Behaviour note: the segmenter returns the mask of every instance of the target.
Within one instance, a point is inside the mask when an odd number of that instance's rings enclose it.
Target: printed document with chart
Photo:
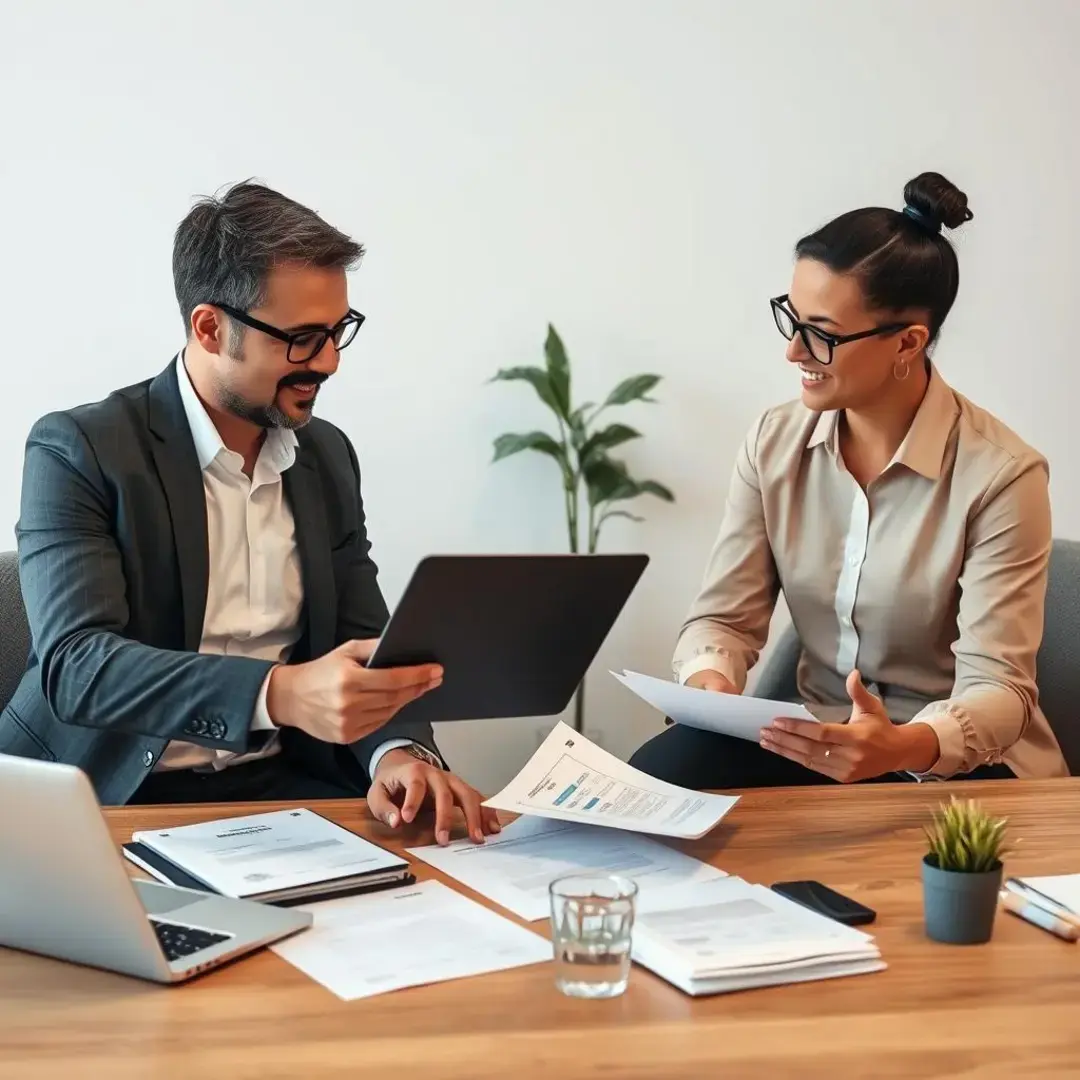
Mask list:
[[[627,765],[560,721],[516,777],[499,793],[485,801],[486,806],[511,812],[686,839],[696,839],[708,833],[736,803],[738,798],[698,792],[661,781]]]

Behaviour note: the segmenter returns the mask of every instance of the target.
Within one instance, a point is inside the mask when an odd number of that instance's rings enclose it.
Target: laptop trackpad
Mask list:
[[[147,912],[153,915],[166,913],[209,899],[207,894],[185,891],[161,884],[136,880],[135,884],[139,895]]]

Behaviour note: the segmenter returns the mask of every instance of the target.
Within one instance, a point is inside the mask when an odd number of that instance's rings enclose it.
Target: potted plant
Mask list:
[[[962,801],[953,796],[934,816],[932,827],[924,829],[930,847],[922,862],[925,930],[928,936],[937,941],[954,944],[975,944],[987,942],[991,937],[1002,879],[1006,819],[993,819],[973,800]]]
[[[639,431],[619,421],[601,426],[596,422],[609,409],[637,403],[654,403],[650,393],[661,380],[657,374],[640,374],[627,377],[615,386],[600,405],[588,402],[578,404],[573,400],[570,361],[563,343],[555,328],[549,324],[544,347],[545,366],[519,366],[499,370],[491,381],[527,381],[555,418],[556,432],[537,431],[503,434],[494,440],[494,461],[500,461],[527,449],[550,456],[559,470],[570,553],[596,553],[602,528],[611,518],[623,518],[638,522],[644,519],[622,507],[628,502],[646,494],[671,503],[675,497],[667,487],[655,480],[634,478],[623,461],[610,455],[610,450],[641,437]],[[575,699],[574,728],[580,732],[583,725],[584,685],[578,687]]]

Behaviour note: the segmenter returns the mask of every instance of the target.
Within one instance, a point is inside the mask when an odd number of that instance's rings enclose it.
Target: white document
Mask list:
[[[818,723],[817,718],[803,705],[704,690],[628,671],[621,673],[612,672],[615,678],[634,693],[677,723],[757,742],[763,728],[777,718],[787,717]]]
[[[872,936],[815,913],[764,886],[750,884],[736,876],[689,887],[641,900],[635,933],[665,941],[667,948],[682,958],[695,975],[705,975],[754,964],[772,964],[796,961],[811,955],[862,955],[873,942]]]
[[[632,878],[639,886],[639,896],[659,894],[672,888],[726,876],[724,872],[640,834],[607,830],[544,818],[520,817],[480,846],[464,839],[443,847],[433,845],[408,849],[410,853],[522,918],[536,921],[550,915],[549,884],[558,876],[596,871]]]
[[[526,814],[681,838],[698,838],[710,831],[737,802],[737,797],[701,793],[655,779],[614,757],[560,721],[515,778],[499,793],[485,801],[485,806]]]
[[[270,946],[279,955],[345,1001],[409,987],[472,976],[552,960],[552,943],[435,881],[426,881],[414,886],[313,904],[303,909],[313,913],[314,925],[303,933]]]
[[[867,973],[885,969],[872,936],[821,916],[761,885],[752,885],[734,876],[647,896],[640,901],[633,933],[632,958],[688,993],[695,995]]]
[[[263,813],[160,830],[135,832],[132,839],[147,846],[221,894],[238,898],[273,894],[333,879],[373,875],[407,866],[406,860],[354,834],[308,809],[295,809]]]
[[[1026,876],[1019,878],[1020,881],[1069,909],[1076,915],[1080,915],[1080,874],[1045,876],[1032,877]],[[1037,904],[1039,897],[1030,897]]]

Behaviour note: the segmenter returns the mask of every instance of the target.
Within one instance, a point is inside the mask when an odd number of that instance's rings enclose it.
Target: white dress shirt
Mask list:
[[[176,361],[179,390],[202,473],[207,515],[209,575],[200,653],[234,655],[285,663],[300,636],[304,597],[294,519],[283,489],[282,474],[294,464],[298,446],[295,432],[282,428],[269,428],[250,479],[243,471],[243,456],[227,448],[189,379],[181,352]],[[280,752],[279,734],[266,709],[268,675],[261,689],[252,718],[251,731],[264,732],[259,745],[239,754],[176,740],[169,742],[154,771],[190,768],[213,772]],[[410,739],[390,739],[379,745],[370,760],[370,773],[387,750],[413,745]]]

